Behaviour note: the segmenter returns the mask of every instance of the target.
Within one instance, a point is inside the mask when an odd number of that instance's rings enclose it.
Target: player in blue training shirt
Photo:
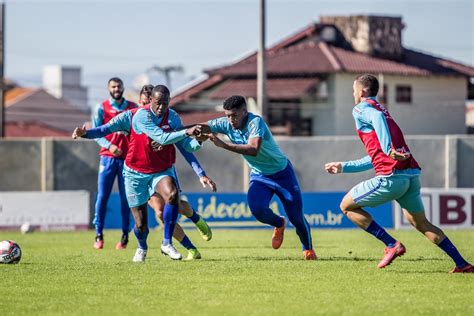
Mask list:
[[[216,146],[242,155],[251,169],[250,182],[248,193],[248,204],[252,213],[258,221],[273,226],[272,247],[277,250],[282,245],[287,220],[282,216],[277,215],[268,207],[274,194],[279,197],[290,221],[294,226],[302,244],[304,259],[309,260],[317,259],[312,243],[311,230],[304,216],[301,193],[297,179],[291,163],[281,150],[273,138],[271,131],[261,117],[247,111],[246,100],[241,96],[231,96],[225,100],[223,105],[225,117],[211,120],[202,126],[203,136],[207,136]],[[232,143],[222,141],[215,133],[225,134]]]
[[[151,107],[154,111],[152,114],[149,107],[143,109],[125,112],[115,118],[107,124],[87,131],[83,128],[76,128],[73,134],[73,138],[79,137],[92,138],[101,137],[116,131],[126,131],[136,135],[138,129],[146,130],[147,133],[140,136],[131,137],[130,150],[126,159],[126,171],[123,173],[129,172],[140,178],[138,182],[143,182],[141,178],[154,178],[153,183],[148,185],[153,187],[151,194],[144,189],[138,192],[138,187],[127,188],[127,192],[131,192],[134,199],[145,199],[148,192],[148,196],[153,194],[155,188],[163,184],[161,182],[169,184],[170,182],[167,178],[173,177],[177,187],[178,183],[174,167],[159,173],[155,178],[155,173],[148,172],[148,167],[151,166],[161,170],[160,166],[163,162],[159,156],[160,148],[173,143],[177,146],[196,172],[200,175],[200,180],[203,185],[208,185],[215,191],[215,183],[207,177],[194,156],[186,152],[183,148],[189,149],[197,146],[190,143],[197,141],[182,140],[183,131],[177,132],[163,132],[164,127],[162,124],[168,124],[170,129],[178,129],[181,125],[180,121],[175,112],[162,107],[156,105]],[[141,214],[138,220],[136,215],[137,211],[134,207],[138,203],[143,208],[142,202],[146,202],[146,200],[134,201],[129,199],[129,203],[132,208],[132,212],[135,211],[134,216],[136,219],[136,227],[138,226],[146,232],[134,231],[140,244],[139,255],[134,257],[134,261],[144,262],[147,247],[146,242],[146,237],[148,230],[142,227],[146,221],[146,214]],[[153,147],[153,154],[157,160],[140,159],[146,162],[143,164],[139,164],[135,157],[146,153],[136,153],[132,157],[135,142],[138,137],[142,137],[142,141],[147,146],[149,145]],[[210,229],[201,217],[191,209],[191,213],[188,217],[196,224],[201,234],[205,240],[210,240],[212,234]],[[183,232],[181,242],[190,252],[187,259],[199,259],[200,255]],[[163,207],[162,203],[165,198],[166,193],[171,194],[169,188],[166,188],[165,194],[161,193],[150,200],[155,200],[152,204],[158,214],[164,212],[159,208]],[[174,259],[181,259],[181,255],[177,252],[168,239],[168,244],[162,246],[162,251]],[[138,111],[144,111],[146,114],[143,126],[131,128],[133,124],[134,114],[138,115]],[[151,115],[166,112],[166,116],[160,116],[167,119],[156,123]],[[167,251],[163,250],[164,246],[171,245],[172,251]],[[173,233],[175,229],[167,228],[165,220],[165,231]],[[144,173],[128,167],[128,164],[144,172]],[[150,142],[144,136],[151,136]],[[169,162],[171,166],[174,162],[173,158]],[[165,93],[164,86],[160,86]],[[161,91],[157,94],[161,96]],[[157,140],[162,141],[159,144]],[[149,122],[153,122],[150,126]],[[166,214],[166,204],[165,206],[165,212]],[[196,250],[193,253],[192,249]]]
[[[426,218],[420,192],[421,183],[420,179],[421,169],[411,153],[404,139],[403,133],[384,106],[377,102],[376,98],[379,88],[377,77],[369,74],[357,76],[353,84],[353,93],[355,104],[352,112],[354,117],[358,134],[366,149],[367,156],[358,160],[342,162],[332,162],[325,164],[325,170],[331,174],[355,172],[359,172],[375,168],[376,177],[360,183],[351,189],[343,199],[340,206],[343,213],[355,224],[374,236],[386,245],[383,258],[378,264],[378,268],[383,268],[390,264],[394,259],[404,254],[406,250],[403,244],[396,240],[374,221],[369,213],[365,211],[362,207],[373,207],[391,201],[397,201],[403,209],[403,214],[411,224],[452,258],[456,266],[451,272],[456,273],[474,273],[474,267],[466,261],[442,230],[435,226]]]

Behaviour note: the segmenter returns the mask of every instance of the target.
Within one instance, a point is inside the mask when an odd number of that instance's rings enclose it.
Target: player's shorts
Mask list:
[[[424,206],[422,202],[420,191],[421,187],[420,175],[393,175],[387,177],[381,176],[377,176],[371,179],[364,181],[353,187],[350,191],[352,197],[355,203],[363,207],[374,207],[394,200],[398,202],[402,208],[412,213],[424,212]]]
[[[134,170],[124,165],[124,169],[123,171],[125,188],[129,207],[136,207],[145,204],[149,200],[150,196],[150,188],[155,188],[158,183],[164,178],[168,176],[173,178],[177,184],[176,173],[174,169],[174,166],[163,171],[159,173],[149,174],[142,173]]]
[[[179,192],[181,192],[181,190],[178,176],[176,170],[176,169],[174,166],[172,167],[174,175],[173,177],[175,181],[176,186]],[[158,185],[159,180],[151,184],[151,186],[149,186],[149,193],[150,197],[157,192],[155,190],[157,183]]]

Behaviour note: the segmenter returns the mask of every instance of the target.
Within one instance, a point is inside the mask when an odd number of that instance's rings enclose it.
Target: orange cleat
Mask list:
[[[303,251],[304,259],[305,260],[316,260],[317,258],[317,256],[314,250],[315,249],[310,249],[312,250],[305,250]]]
[[[457,267],[452,270],[451,273],[474,273],[474,266],[470,264],[467,264],[465,267],[461,268],[459,268]]]
[[[100,235],[96,236],[96,239],[94,243],[94,248],[97,249],[103,249],[104,243],[103,237]]]
[[[404,245],[397,241],[394,247],[386,247],[384,251],[385,252],[384,256],[377,266],[379,268],[383,268],[391,264],[392,261],[397,257],[402,256],[406,251],[406,247],[405,249]]]
[[[283,224],[281,227],[277,228],[275,226],[274,231],[272,237],[272,248],[275,249],[279,249],[281,246],[283,242],[285,227],[286,229],[286,220],[282,215],[281,217],[283,220]]]
[[[127,248],[128,242],[128,236],[126,235],[122,235],[121,241],[120,241],[117,243],[115,248],[118,250],[125,249]]]

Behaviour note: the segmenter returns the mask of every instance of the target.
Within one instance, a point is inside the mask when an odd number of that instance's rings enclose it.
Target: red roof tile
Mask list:
[[[46,125],[39,122],[7,122],[5,125],[5,136],[8,137],[70,137],[71,132],[68,132],[51,127]]]
[[[290,79],[292,78],[284,79],[267,79],[267,94],[270,99],[275,99],[290,100],[299,99],[315,88],[318,81],[317,79],[300,78]],[[213,91],[209,96],[210,99],[221,100],[236,94],[255,98],[257,95],[257,79],[230,79],[219,86],[216,91]]]
[[[205,111],[201,112],[180,112],[180,117],[182,120],[184,125],[188,125],[198,123],[203,123],[208,121],[209,120],[221,117],[223,116],[223,112],[213,111]]]
[[[214,85],[223,80],[221,75],[215,75],[208,78],[202,80],[183,91],[172,97],[171,104],[171,106],[187,101],[198,93],[199,93]]]

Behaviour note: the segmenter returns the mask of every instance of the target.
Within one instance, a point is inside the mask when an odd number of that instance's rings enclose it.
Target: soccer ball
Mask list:
[[[5,240],[5,241],[0,242],[0,265],[1,263],[8,264],[14,264],[19,263],[22,253],[21,249],[19,245],[13,241],[9,240]]]
[[[27,222],[26,222],[21,225],[20,230],[22,234],[25,234],[33,232],[33,228],[31,224]]]

